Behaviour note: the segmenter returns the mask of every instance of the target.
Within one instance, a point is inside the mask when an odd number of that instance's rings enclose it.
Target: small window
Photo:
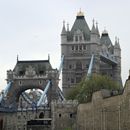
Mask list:
[[[79,40],[82,41],[82,36],[81,37],[80,35]]]
[[[83,49],[86,50],[86,45],[85,46],[84,44]]]
[[[41,79],[39,82],[40,86],[42,83]]]
[[[71,79],[71,83],[74,83],[74,79],[72,77]]]
[[[44,113],[42,111],[39,116],[39,118],[44,118]]]
[[[22,85],[22,83],[23,82],[19,81],[19,85]]]
[[[74,117],[73,116],[72,112],[70,115],[70,118]]]
[[[69,65],[69,69],[72,69],[72,65]]]
[[[22,76],[24,75],[24,71],[19,71],[19,75]]]
[[[75,36],[75,41],[78,41],[78,36]]]
[[[82,50],[82,46],[80,44],[79,49],[80,50]]]
[[[40,71],[39,74],[42,75],[44,74],[44,71]]]
[[[76,77],[76,83],[79,83],[81,81],[81,77]]]
[[[72,46],[72,50],[74,50],[74,46]]]
[[[76,50],[78,50],[78,46],[76,46]]]
[[[61,117],[61,114],[59,114],[59,117]]]

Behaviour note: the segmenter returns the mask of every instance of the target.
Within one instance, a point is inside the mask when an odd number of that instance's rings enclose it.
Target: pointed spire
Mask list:
[[[69,23],[67,23],[67,31],[69,31]]]
[[[81,10],[81,7],[80,10],[77,14],[77,17],[84,16],[84,14]]]
[[[115,37],[115,48],[120,48],[119,39],[120,38]]]
[[[102,34],[108,34],[108,30],[107,32],[106,28],[105,26],[103,31]]]
[[[63,21],[63,26],[61,34],[66,34],[65,21]]]
[[[96,32],[100,38],[99,28],[98,30],[98,22],[96,22]]]
[[[116,35],[115,40],[115,44],[119,43],[117,41],[117,39],[118,39]]]
[[[17,53],[17,63],[19,61],[19,57]]]
[[[95,21],[93,18],[93,23],[91,31],[91,34],[96,34]]]

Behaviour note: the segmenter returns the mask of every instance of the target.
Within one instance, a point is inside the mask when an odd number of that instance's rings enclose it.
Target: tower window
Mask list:
[[[81,81],[81,77],[76,77],[76,83],[79,83]]]
[[[39,116],[39,118],[44,118],[44,113],[42,111]]]
[[[78,41],[78,36],[75,36],[75,41]]]
[[[74,117],[73,116],[72,112],[70,115],[70,118]]]
[[[72,50],[74,50],[74,46],[72,46]]]
[[[76,68],[77,70],[81,70],[82,69],[82,65],[81,62],[77,62],[76,64]]]
[[[59,114],[59,119],[61,116],[61,114]]]
[[[19,71],[19,75],[22,76],[24,75],[24,71]]]
[[[40,71],[39,74],[42,75],[44,74],[44,71]]]
[[[78,50],[78,46],[76,44],[76,50]]]
[[[79,49],[82,50],[82,46],[80,44]]]
[[[72,69],[72,65],[69,65],[69,69]]]
[[[72,77],[71,79],[71,83],[74,83],[74,79]]]
[[[86,45],[85,46],[84,44],[83,49],[86,50]]]
[[[82,36],[81,37],[80,35],[79,40],[82,41]]]

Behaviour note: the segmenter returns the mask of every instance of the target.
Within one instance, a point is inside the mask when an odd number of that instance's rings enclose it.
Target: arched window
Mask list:
[[[78,36],[75,36],[75,41],[78,41]]]
[[[61,114],[59,114],[59,119],[61,116]]]
[[[76,65],[76,69],[78,70],[82,70],[82,63],[81,62],[77,62]]]
[[[39,116],[39,118],[44,118],[44,113],[42,111]]]

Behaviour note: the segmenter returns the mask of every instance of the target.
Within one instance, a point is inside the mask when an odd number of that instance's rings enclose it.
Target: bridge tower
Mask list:
[[[59,78],[58,75],[59,73],[57,69],[53,69],[50,63],[49,59],[47,60],[39,60],[21,61],[17,60],[17,62],[13,70],[8,70],[7,73],[7,86],[3,93],[4,93],[3,96],[0,97],[0,104],[1,106],[6,108],[10,108],[14,110],[16,109],[17,110],[19,103],[19,99],[22,94],[26,100],[29,102],[31,102],[25,92],[26,90],[31,89],[39,89],[43,91],[43,93],[41,96],[40,100],[35,103],[37,107],[44,104],[42,104],[45,99],[45,97],[48,102],[48,105],[50,105],[51,101],[54,100],[60,100],[58,82]]]
[[[66,29],[65,22],[63,22],[63,26],[61,34],[61,55],[64,55],[64,61],[62,73],[62,85],[65,96],[67,96],[68,92],[78,83],[79,83],[84,76],[86,76],[89,66],[89,64],[91,60],[92,54],[94,54],[94,60],[92,68],[92,73],[96,73],[110,76],[113,80],[117,81],[121,84],[122,84],[121,75],[121,51],[120,46],[118,40],[116,40],[115,45],[113,45],[110,39],[108,32],[104,30],[100,37],[100,35],[98,27],[98,25],[93,19],[93,22],[92,29],[90,29],[85,19],[83,12],[79,11],[77,14],[76,19],[71,29],[69,31],[69,27],[68,23]]]

